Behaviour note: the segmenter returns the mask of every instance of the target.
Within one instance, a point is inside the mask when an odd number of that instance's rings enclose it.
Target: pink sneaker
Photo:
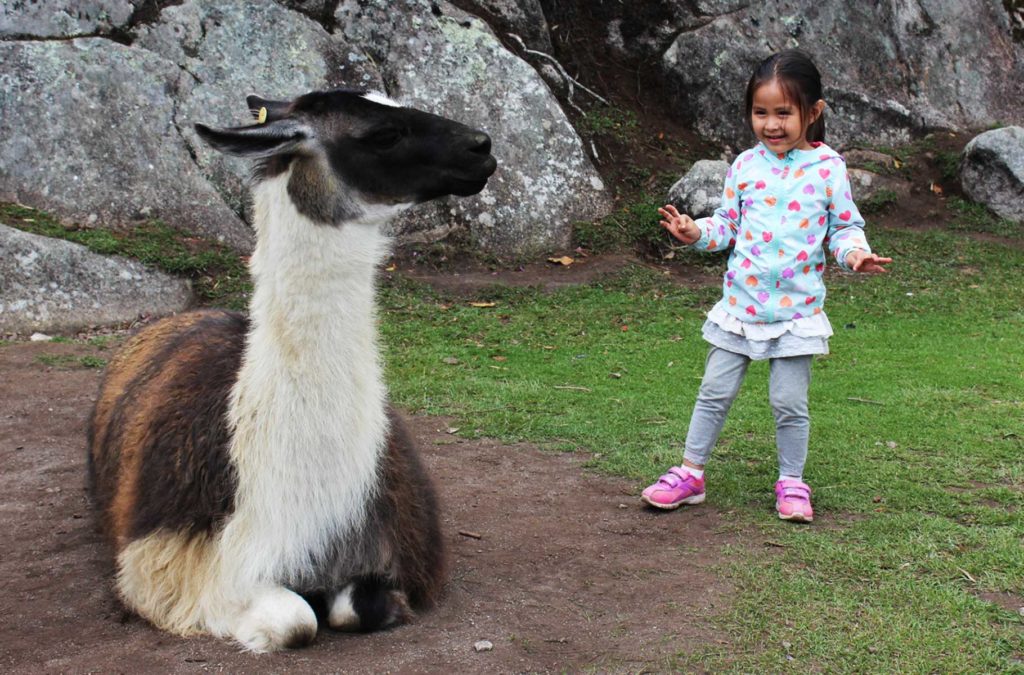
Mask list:
[[[810,498],[811,490],[808,485],[798,480],[780,480],[775,484],[776,502],[776,508],[780,519],[789,520],[796,522],[811,522],[813,518],[813,511]]]
[[[699,504],[705,500],[705,478],[696,478],[683,467],[671,467],[666,474],[662,475],[655,483],[644,489],[641,495],[641,500],[656,508],[668,510],[675,509],[684,504]]]

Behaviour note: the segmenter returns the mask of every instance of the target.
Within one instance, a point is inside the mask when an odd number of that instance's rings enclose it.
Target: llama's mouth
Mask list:
[[[477,194],[484,189],[490,177],[497,170],[497,159],[492,155],[488,155],[475,169],[463,175],[451,177],[451,194],[463,197]]]
[[[488,181],[487,177],[480,179],[453,179],[452,185],[450,190],[450,194],[461,197],[466,197],[478,194],[485,188]]]

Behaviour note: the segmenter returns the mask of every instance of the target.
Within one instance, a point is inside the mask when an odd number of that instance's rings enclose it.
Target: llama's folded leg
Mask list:
[[[299,595],[282,587],[271,587],[259,591],[248,606],[237,618],[230,630],[231,636],[249,650],[256,652],[265,652],[304,646],[314,639],[317,629],[317,619],[311,606]]]
[[[404,593],[393,588],[391,584],[377,577],[368,576],[359,578],[350,583],[328,599],[328,625],[335,630],[368,632],[387,628],[410,621],[413,616]]]

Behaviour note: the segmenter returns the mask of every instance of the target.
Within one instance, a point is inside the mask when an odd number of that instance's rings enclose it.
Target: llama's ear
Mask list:
[[[281,101],[266,99],[256,95],[249,95],[246,99],[250,112],[259,123],[273,122],[282,119],[287,116],[291,106],[291,101]]]
[[[213,128],[200,124],[195,124],[195,130],[204,141],[215,149],[226,154],[254,159],[264,158],[293,151],[310,137],[309,129],[293,120],[279,120],[245,127],[221,128]]]

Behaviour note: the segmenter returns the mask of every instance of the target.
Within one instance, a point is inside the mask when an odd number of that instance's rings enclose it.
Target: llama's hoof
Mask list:
[[[281,649],[301,647],[310,643],[315,637],[317,629],[317,621],[314,611],[307,602],[298,595],[284,588],[276,588],[265,592],[256,597],[241,617],[234,632],[234,637],[245,649],[255,652],[267,652]]]
[[[347,585],[330,600],[328,607],[328,625],[333,629],[343,631],[358,631],[367,632],[385,629],[411,620],[413,616],[404,593],[394,589],[372,577],[359,579]]]

